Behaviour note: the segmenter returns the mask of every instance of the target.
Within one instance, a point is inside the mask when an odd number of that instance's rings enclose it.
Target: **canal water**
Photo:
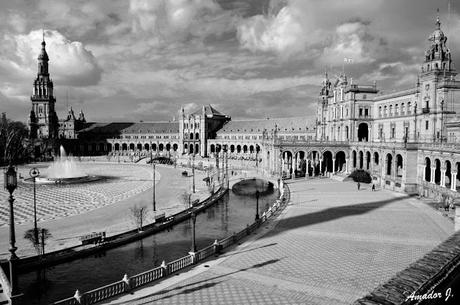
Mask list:
[[[76,290],[83,292],[103,286],[122,279],[124,274],[131,276],[153,268],[159,266],[163,260],[169,262],[186,255],[191,250],[191,226],[189,220],[175,226],[172,230],[159,233],[103,253],[40,270],[33,271],[19,275],[19,287],[24,296],[24,304],[38,305],[49,304],[55,301],[73,296]],[[256,205],[256,199],[254,195],[238,195],[230,190],[218,203],[196,216],[196,241],[197,249],[201,249],[213,243],[215,239],[221,239],[239,231],[254,221]],[[276,200],[278,193],[276,192],[265,193],[259,197],[259,207],[260,213]]]

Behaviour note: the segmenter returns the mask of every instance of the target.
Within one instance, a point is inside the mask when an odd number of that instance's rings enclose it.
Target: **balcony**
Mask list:
[[[426,107],[422,108],[422,113],[425,113],[423,114],[428,113],[430,112],[430,108],[429,107]]]

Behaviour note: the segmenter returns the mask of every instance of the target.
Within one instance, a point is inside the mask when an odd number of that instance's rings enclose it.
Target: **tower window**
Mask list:
[[[425,129],[428,130],[429,128],[429,121],[426,121],[425,124]]]

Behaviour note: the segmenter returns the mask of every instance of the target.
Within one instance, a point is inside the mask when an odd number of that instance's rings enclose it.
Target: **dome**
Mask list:
[[[42,48],[40,53],[38,57],[39,60],[44,60],[48,61],[49,60],[45,47],[46,45],[45,41],[42,41],[41,46],[42,44]]]

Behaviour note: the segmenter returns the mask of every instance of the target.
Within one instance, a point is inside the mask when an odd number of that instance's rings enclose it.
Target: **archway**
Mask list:
[[[165,144],[161,143],[159,145],[159,151],[163,151],[164,149],[164,145]]]
[[[336,153],[335,170],[335,171],[340,172],[345,172],[346,168],[345,167],[346,159],[346,155],[344,151],[340,151]]]
[[[393,158],[391,154],[387,154],[386,159],[386,175],[391,175],[392,173],[392,158]]]
[[[195,153],[198,154],[199,154],[200,150],[200,148],[199,144],[195,144]]]
[[[255,146],[251,145],[250,144],[249,149],[250,154],[253,154],[254,152],[254,147]]]
[[[306,169],[305,152],[303,151],[298,151],[295,155],[295,168],[295,175],[299,177],[305,177],[306,173]]]
[[[425,160],[425,181],[430,182],[431,180],[431,162],[430,158],[426,157]]]
[[[332,158],[333,156],[331,151],[325,151],[323,154],[323,158],[322,167],[324,167],[320,170],[323,172],[332,172],[333,170],[333,163]]]
[[[379,165],[379,156],[378,152],[374,152],[374,165]]]
[[[234,153],[235,149],[235,147],[232,143],[232,145],[230,145],[230,152],[233,153]]]
[[[369,170],[370,168],[371,158],[371,154],[368,150],[366,153],[366,169]]]
[[[138,151],[142,150],[142,145],[143,144],[139,143],[137,145],[137,150],[140,150]]]
[[[115,143],[115,145],[114,146],[116,151],[119,151],[120,149],[120,144],[119,143]]]
[[[186,153],[187,155],[188,151],[188,145],[186,142],[184,145],[184,153]]]
[[[448,160],[446,160],[445,163],[446,170],[445,175],[445,181],[444,185],[449,188],[450,188],[452,184],[451,183],[452,176],[451,167],[451,162]]]
[[[358,141],[363,141],[367,142],[368,140],[368,127],[367,123],[360,123],[358,126]]]
[[[435,177],[434,182],[439,185],[441,181],[441,163],[439,159],[435,159]]]
[[[166,145],[166,151],[170,151],[171,149],[171,145],[172,144],[168,143]]]
[[[359,151],[359,168],[362,169],[363,169],[364,163],[364,156],[363,151]]]
[[[148,151],[150,150],[150,146],[147,142],[145,145],[144,143],[144,149]]]
[[[398,177],[402,177],[403,175],[403,157],[399,154],[397,154],[396,159],[396,176]]]
[[[236,149],[238,154],[241,152],[241,145],[237,145]]]
[[[356,168],[357,166],[357,154],[355,150],[353,150],[352,153],[352,162],[353,168]]]
[[[243,153],[245,153],[246,154],[248,150],[248,149],[247,145],[243,145]]]
[[[135,148],[135,144],[134,143],[130,143],[129,148],[130,150],[134,150]]]
[[[193,154],[194,152],[194,148],[193,144],[190,144],[189,147],[189,154]]]
[[[126,143],[122,143],[122,150],[125,151],[129,148],[128,147]]]
[[[215,145],[213,144],[211,144],[210,148],[210,152],[213,153],[215,152]]]
[[[152,150],[153,151],[157,151],[157,147],[156,143],[152,143],[154,144],[151,144]],[[187,149],[187,144],[185,144],[185,149]]]
[[[178,144],[174,143],[173,146],[173,151],[177,151],[178,147]]]

